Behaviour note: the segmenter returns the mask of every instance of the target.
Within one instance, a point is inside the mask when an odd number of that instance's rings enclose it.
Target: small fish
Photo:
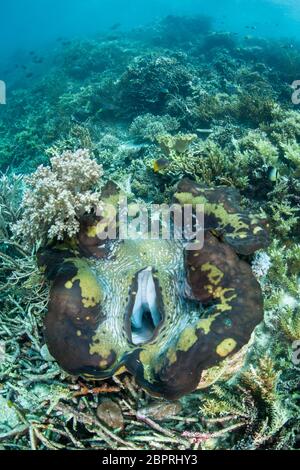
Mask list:
[[[162,96],[167,95],[169,94],[169,90],[166,88],[162,88],[159,90],[159,94]]]
[[[109,29],[112,31],[119,29],[121,27],[121,23],[117,22],[118,23],[114,23]]]
[[[114,41],[119,39],[119,36],[115,35],[110,35],[106,37],[106,40],[109,41]]]
[[[28,72],[30,73],[26,74],[26,78],[30,78],[33,77],[33,73],[32,72]]]
[[[155,160],[153,164],[153,169],[155,173],[157,173],[162,170],[168,167],[171,161],[165,158],[160,158],[156,160]]]
[[[213,131],[214,130],[208,129],[196,129],[197,132],[203,134],[211,134]]]
[[[292,44],[284,44],[286,45],[282,45],[281,48],[284,49],[293,49],[294,45]]]
[[[278,180],[279,174],[278,169],[276,167],[270,166],[267,173],[268,176],[268,180],[274,183],[275,182]]]
[[[44,59],[43,57],[35,57],[33,60],[34,63],[39,64],[43,63]]]

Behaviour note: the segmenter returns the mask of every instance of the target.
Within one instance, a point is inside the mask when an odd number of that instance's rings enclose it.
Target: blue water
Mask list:
[[[11,0],[1,4],[0,9],[1,26],[0,31],[0,56],[2,63],[8,58],[19,56],[27,49],[47,46],[59,36],[73,37],[91,35],[110,28],[114,23],[120,23],[123,29],[145,25],[157,18],[170,14],[210,14],[215,20],[215,28],[243,33],[248,31],[247,27],[252,26],[251,34],[264,36],[300,38],[300,0],[128,0]]]

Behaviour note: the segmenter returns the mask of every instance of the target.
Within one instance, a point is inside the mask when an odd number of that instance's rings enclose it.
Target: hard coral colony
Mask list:
[[[300,64],[300,45],[287,50],[286,44],[269,39],[240,37],[231,33],[214,31],[209,17],[168,17],[142,31],[119,32],[114,39],[104,34],[91,39],[67,41],[49,62],[46,77],[34,78],[29,99],[18,85],[18,75],[12,98],[0,112],[0,162],[3,172],[0,185],[0,439],[5,448],[167,448],[185,449],[194,446],[189,436],[200,435],[196,445],[204,449],[294,448],[300,427],[297,357],[293,345],[300,340],[299,311],[300,283],[299,197],[300,113],[291,102],[289,87]],[[183,221],[185,206],[202,207],[204,246],[190,250],[181,224],[179,237],[121,239],[119,203],[124,197],[132,208],[159,206],[178,207]],[[113,409],[121,426],[114,426]],[[164,419],[166,428],[155,423]]]

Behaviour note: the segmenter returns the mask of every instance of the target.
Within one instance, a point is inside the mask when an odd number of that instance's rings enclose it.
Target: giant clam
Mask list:
[[[46,342],[51,353],[63,369],[72,374],[98,379],[105,379],[125,369],[135,376],[137,383],[152,395],[175,399],[196,389],[202,373],[238,351],[248,342],[255,327],[263,318],[263,303],[261,291],[248,263],[238,256],[248,255],[268,244],[268,237],[265,221],[241,209],[238,191],[231,188],[204,188],[185,178],[180,182],[174,195],[175,202],[181,204],[204,204],[205,239],[203,249],[187,250],[184,241],[175,239],[165,240],[109,240],[100,244],[98,235],[103,229],[103,220],[95,215],[88,215],[82,220],[80,233],[76,239],[50,245],[39,252],[39,261],[51,283],[49,306],[44,325]]]

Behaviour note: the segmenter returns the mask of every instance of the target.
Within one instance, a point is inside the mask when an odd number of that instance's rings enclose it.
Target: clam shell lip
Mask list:
[[[205,215],[209,229],[205,231],[204,248],[197,250],[183,250],[181,261],[175,257],[179,246],[169,242],[167,254],[162,241],[158,240],[154,258],[147,258],[148,243],[138,244],[133,241],[111,251],[99,246],[95,239],[93,225],[98,220],[90,216],[81,222],[81,231],[76,242],[48,246],[39,252],[39,262],[44,268],[46,276],[52,281],[48,310],[44,323],[45,337],[50,353],[67,372],[89,378],[106,379],[124,368],[134,375],[139,385],[155,396],[161,396],[173,400],[196,389],[202,377],[207,376],[207,372],[238,353],[244,345],[248,343],[253,330],[263,317],[263,304],[261,290],[248,264],[239,258],[238,253],[247,254],[266,244],[268,240],[265,222],[242,210],[238,192],[230,188],[206,189],[185,178],[178,186],[175,199],[179,204],[205,202],[207,207]],[[97,262],[104,264],[106,285],[93,267]],[[194,315],[184,310],[183,305],[190,303],[194,307]],[[184,275],[180,287],[176,275],[181,268]],[[115,297],[107,310],[108,295]],[[124,278],[117,279],[120,272]]]

